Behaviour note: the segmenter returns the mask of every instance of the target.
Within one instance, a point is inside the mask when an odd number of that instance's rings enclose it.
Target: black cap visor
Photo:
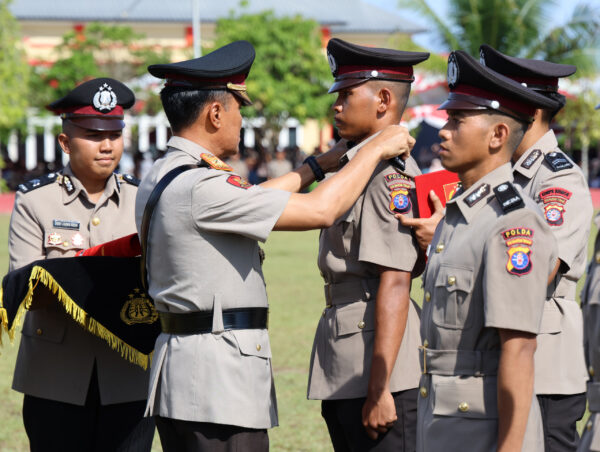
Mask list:
[[[76,126],[84,129],[100,131],[117,131],[121,130],[125,127],[125,123],[123,119],[118,117],[111,117],[82,116],[80,117],[73,117],[63,119]]]
[[[436,110],[487,110],[496,112],[507,115],[519,121],[528,122],[532,122],[534,117],[501,106],[498,101],[494,101],[480,97],[451,92],[450,91],[448,99],[439,106]]]

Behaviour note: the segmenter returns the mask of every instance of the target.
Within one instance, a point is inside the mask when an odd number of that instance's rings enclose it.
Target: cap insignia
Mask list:
[[[100,86],[93,98],[93,104],[96,109],[100,111],[106,111],[110,112],[116,107],[117,103],[117,97],[113,90],[111,86],[105,83],[101,86]]]
[[[459,76],[459,70],[455,55],[451,54],[448,61],[447,77],[447,81],[450,88],[453,88],[458,80]]]
[[[327,57],[328,55],[328,62],[332,73],[335,77],[337,70],[337,64],[332,54],[328,52]]]

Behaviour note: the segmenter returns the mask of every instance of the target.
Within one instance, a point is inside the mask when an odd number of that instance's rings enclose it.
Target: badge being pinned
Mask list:
[[[206,162],[211,168],[219,170],[228,171],[230,172],[234,170],[232,167],[221,160],[217,157],[211,154],[206,153],[202,153],[200,156],[202,160]]]
[[[544,204],[544,212],[547,222],[551,226],[561,226],[564,222],[565,205],[572,195],[571,191],[558,187],[551,187],[540,192],[540,197]]]
[[[254,185],[250,183],[239,175],[232,175],[227,178],[227,182],[230,184],[243,189],[247,189],[253,186]]]
[[[517,227],[519,228],[512,228],[501,233],[507,247],[508,261],[505,267],[509,273],[519,276],[527,274],[532,270],[531,250],[533,230],[528,228]]]

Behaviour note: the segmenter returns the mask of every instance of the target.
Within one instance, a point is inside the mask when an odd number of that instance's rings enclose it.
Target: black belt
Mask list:
[[[159,312],[162,332],[168,334],[201,334],[213,332],[213,311],[195,311],[197,312],[181,313]],[[268,308],[234,308],[222,311],[223,323],[224,330],[255,329],[266,329],[268,318]]]

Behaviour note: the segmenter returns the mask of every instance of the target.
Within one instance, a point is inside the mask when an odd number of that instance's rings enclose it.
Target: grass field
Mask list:
[[[303,232],[276,232],[271,235],[265,248],[266,254],[264,269],[270,304],[269,328],[273,353],[273,364],[278,400],[280,427],[270,430],[271,450],[275,452],[284,451],[330,451],[331,447],[325,425],[320,415],[320,402],[306,400],[306,389],[309,361],[314,331],[324,305],[322,283],[316,264],[318,231]],[[0,351],[0,452],[24,452],[29,449],[21,418],[22,395],[11,390],[12,374],[18,347],[18,337],[12,347],[4,335],[4,346]],[[0,275],[6,272],[8,259],[6,247],[7,242],[8,216],[0,216]],[[412,297],[421,304],[422,292],[419,279],[413,282]],[[162,451],[156,436],[152,452]],[[590,237],[595,238],[595,226]],[[590,252],[594,241],[590,240]]]

